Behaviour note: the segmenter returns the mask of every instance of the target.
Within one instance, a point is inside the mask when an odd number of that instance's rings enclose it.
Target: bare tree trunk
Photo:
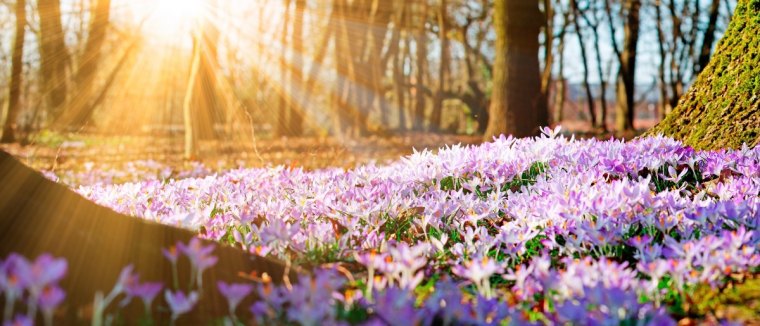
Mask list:
[[[274,135],[278,137],[284,136],[288,134],[288,114],[290,111],[289,106],[290,100],[286,91],[288,83],[288,64],[287,60],[288,46],[288,31],[290,24],[290,14],[291,0],[284,0],[284,8],[285,12],[282,25],[282,31],[280,37],[280,41],[281,53],[279,58],[280,78],[280,85],[276,87],[279,98],[279,106],[275,109],[274,116]]]
[[[666,79],[666,67],[667,59],[666,42],[662,22],[663,18],[661,6],[661,0],[655,1],[656,25],[658,40],[658,44],[660,59],[660,63],[658,67],[659,88],[660,96],[660,106],[658,119],[662,120],[671,111],[672,107],[670,104],[668,90],[668,83]]]
[[[416,37],[416,73],[415,106],[413,120],[413,128],[415,131],[419,131],[423,130],[425,119],[426,100],[424,92],[425,66],[427,63],[427,45],[426,24],[428,7],[426,1],[418,3],[422,6],[418,13],[418,29]]]
[[[17,0],[15,9],[16,21],[16,25],[14,41],[12,51],[10,83],[8,91],[8,97],[7,106],[5,109],[6,115],[2,134],[1,143],[11,143],[16,141],[15,133],[17,130],[17,120],[20,109],[20,100],[22,80],[23,59],[24,49],[24,41],[26,21],[26,4],[25,0]]]
[[[712,0],[708,16],[708,24],[703,36],[698,62],[695,71],[698,75],[706,67],[710,59],[715,39],[715,33],[720,10],[720,0]]]
[[[196,85],[201,64],[201,36],[199,31],[194,34],[194,46],[191,67],[183,103],[183,119],[185,132],[184,153],[185,160],[194,160],[198,158],[199,151],[197,142],[198,138],[195,128],[193,109],[192,107]]]
[[[297,137],[303,135],[303,118],[306,108],[299,104],[304,103],[302,98],[303,94],[304,79],[303,70],[304,61],[302,58],[306,56],[303,38],[303,32],[306,4],[306,0],[295,0],[295,15],[293,19],[293,29],[291,37],[293,60],[291,69],[290,90],[290,96],[294,98],[291,104],[288,108],[289,112],[288,117],[288,135]]]
[[[639,35],[641,0],[627,0],[623,1],[620,11],[624,21],[624,38],[621,50],[614,37],[616,30],[611,7],[610,0],[605,0],[605,6],[610,28],[613,48],[617,56],[620,65],[618,73],[616,116],[616,122],[615,124],[617,131],[632,131],[635,112],[635,81],[636,59]]]
[[[538,1],[514,0],[494,0],[494,28],[496,32],[495,60],[493,71],[493,88],[488,127],[484,135],[486,141],[501,134],[511,134],[517,137],[529,136],[536,133],[538,130],[537,111],[546,109],[546,104],[541,94],[541,76],[538,58],[539,45],[538,38],[542,22],[541,15],[538,6]]]
[[[541,102],[548,103],[550,87],[552,80],[552,74],[554,62],[554,53],[555,13],[553,0],[543,0],[543,5],[544,23],[543,30],[544,38],[544,66],[541,78],[541,95],[543,98]],[[548,105],[545,105],[546,110],[536,112],[537,116],[537,122],[539,125],[546,126],[550,122]]]
[[[67,76],[67,69],[70,58],[64,42],[64,34],[61,21],[61,17],[60,4],[59,0],[38,0],[38,7],[40,25],[39,34],[41,63],[40,68],[42,79],[42,90],[47,102],[48,108],[55,118],[63,114],[63,105],[66,101],[68,87]]]
[[[403,67],[406,60],[406,54],[408,51],[409,42],[407,36],[402,37],[402,29],[405,27],[408,13],[408,4],[403,0],[396,1],[398,9],[395,11],[393,37],[391,38],[397,41],[390,44],[395,47],[395,57],[393,61],[393,69],[392,69],[394,84],[396,106],[398,118],[398,131],[405,131],[407,127],[406,107],[407,89],[404,85],[406,81]],[[402,52],[401,42],[405,44]]]
[[[682,20],[681,14],[676,11],[676,5],[675,0],[669,0],[668,6],[671,16],[671,49],[670,72],[669,70],[670,83],[669,83],[672,95],[670,98],[669,108],[674,108],[677,106],[678,102],[684,91],[683,80],[683,70],[681,69],[682,55],[684,53],[686,45],[682,44],[679,52],[679,45],[683,40],[683,34],[681,30]]]
[[[586,50],[585,41],[580,23],[580,13],[577,0],[571,0],[570,3],[573,14],[573,20],[579,45],[581,52],[581,57],[583,68],[583,82],[587,100],[588,110],[590,121],[593,128],[597,128],[597,123],[595,105],[595,100],[589,80],[589,71],[587,54]]]
[[[435,95],[435,99],[431,116],[429,130],[436,132],[442,130],[442,116],[444,97],[444,93],[446,89],[446,80],[448,75],[449,57],[449,46],[447,34],[448,30],[446,25],[448,13],[446,0],[441,0],[439,6],[438,20],[439,30],[440,54],[440,62],[438,74],[438,89]]]
[[[200,37],[198,45],[200,46],[200,66],[195,86],[194,115],[195,133],[199,139],[210,139],[219,138],[215,128],[215,123],[224,122],[226,113],[230,104],[220,92],[219,87],[220,80],[219,74],[218,46],[220,35],[217,20],[219,8],[217,0],[208,0],[210,8],[209,14],[204,16],[200,26]]]
[[[74,79],[76,86],[77,96],[70,101],[67,106],[68,111],[60,122],[63,127],[69,127],[77,129],[90,122],[95,107],[91,105],[91,101],[95,95],[94,93],[96,76],[101,62],[101,50],[105,40],[110,19],[110,0],[98,0],[93,12],[91,13],[93,17],[88,30],[88,37],[83,54],[79,61],[79,67],[75,74]]]
[[[601,40],[600,41],[599,28],[600,20],[597,15],[596,8],[592,13],[594,17],[593,23],[584,13],[583,18],[591,28],[594,39],[593,43],[594,47],[595,58],[597,65],[597,75],[599,79],[600,87],[600,110],[598,120],[595,124],[604,131],[607,131],[607,114],[608,110],[607,99],[607,79],[605,75],[603,67],[602,54],[600,46]]]
[[[564,77],[565,51],[565,42],[567,29],[570,23],[569,18],[570,12],[566,10],[563,14],[563,25],[558,36],[559,42],[557,51],[559,54],[559,69],[557,79],[555,83],[553,109],[553,123],[558,124],[562,122],[566,97],[566,86],[567,82]]]
[[[386,50],[384,56],[382,51],[386,42],[394,42],[393,39],[387,39],[389,36],[389,28],[394,7],[391,2],[374,0],[373,5],[377,11],[374,27],[371,26],[373,47],[370,54],[372,96],[378,105],[381,126],[385,129],[389,129],[390,100],[384,87],[383,82],[386,76],[385,74],[388,68],[388,59],[391,49]],[[367,124],[366,117],[364,123]]]
[[[353,62],[353,53],[352,48],[349,43],[348,34],[346,23],[347,18],[346,14],[347,8],[346,0],[336,0],[333,10],[336,12],[337,18],[334,26],[335,40],[335,47],[334,51],[336,63],[337,62],[342,64],[336,64],[337,80],[336,91],[333,95],[333,102],[336,107],[336,111],[334,115],[334,134],[342,138],[352,127],[354,109],[351,103],[351,89],[355,74]]]

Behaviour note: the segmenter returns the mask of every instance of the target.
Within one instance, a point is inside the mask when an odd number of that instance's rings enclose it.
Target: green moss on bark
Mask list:
[[[676,109],[661,122],[646,133],[645,135],[662,134],[676,138],[697,149],[739,148],[742,144],[757,145],[760,140],[760,0],[739,0],[734,16],[712,59],[704,71],[700,74],[695,83],[681,99]]]

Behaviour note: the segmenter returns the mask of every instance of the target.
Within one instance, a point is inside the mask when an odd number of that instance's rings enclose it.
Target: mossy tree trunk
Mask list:
[[[697,149],[739,148],[742,144],[757,145],[760,138],[760,0],[739,0],[733,18],[712,59],[689,90],[681,99],[676,109],[661,122],[646,133],[647,135],[662,134],[676,138]]]

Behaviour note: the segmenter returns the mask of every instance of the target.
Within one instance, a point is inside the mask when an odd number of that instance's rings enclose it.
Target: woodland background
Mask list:
[[[654,124],[672,110],[709,60],[716,43],[728,24],[736,2],[731,0],[553,0],[524,1],[456,0],[265,0],[249,1],[193,0],[136,1],[116,0],[0,0],[0,100],[3,110],[3,143],[41,143],[70,133],[164,138],[167,148],[184,150],[185,158],[201,157],[204,142],[247,144],[283,137],[328,137],[342,143],[366,137],[418,134],[470,135],[466,143],[506,132],[520,136],[535,132],[539,126],[562,124],[575,130],[599,134],[631,135]],[[499,48],[512,47],[508,55],[498,55]],[[520,128],[501,120],[512,116]],[[509,87],[497,87],[510,79]],[[425,142],[419,136],[410,142]]]

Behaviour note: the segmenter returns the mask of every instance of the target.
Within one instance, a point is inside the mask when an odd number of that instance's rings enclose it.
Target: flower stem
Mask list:
[[[9,291],[7,291],[5,296],[5,300],[4,317],[3,319],[4,323],[9,322],[12,317],[14,303],[15,301],[15,296]]]
[[[176,263],[172,263],[172,267],[173,285],[175,290],[179,290],[179,284],[177,268]]]

